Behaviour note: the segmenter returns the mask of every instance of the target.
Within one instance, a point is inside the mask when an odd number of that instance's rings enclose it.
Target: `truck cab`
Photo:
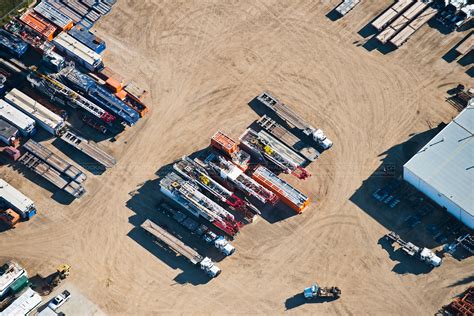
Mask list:
[[[313,139],[318,143],[326,150],[332,147],[333,144],[331,140],[330,141],[321,129],[317,129],[313,131]]]
[[[305,300],[306,299],[311,299],[317,296],[318,288],[319,288],[317,284],[313,284],[312,286],[305,288],[303,292]]]
[[[430,249],[424,248],[423,248],[419,254],[421,260],[429,264],[434,267],[437,267],[441,265],[442,261],[442,259],[433,253]]]
[[[200,262],[200,266],[202,270],[204,270],[209,277],[214,278],[218,276],[221,272],[221,269],[215,265],[213,261],[210,258],[206,257]]]

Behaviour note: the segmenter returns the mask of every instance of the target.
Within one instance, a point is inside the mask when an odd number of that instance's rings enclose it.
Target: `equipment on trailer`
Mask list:
[[[305,288],[303,292],[304,298],[308,300],[316,298],[331,298],[338,299],[341,295],[341,291],[338,287],[332,286],[334,287],[321,287],[316,283],[315,282],[312,286]]]
[[[433,253],[430,249],[426,248],[421,248],[417,246],[410,242],[407,242],[401,239],[399,235],[393,232],[389,232],[385,237],[390,240],[399,244],[404,252],[411,257],[416,257],[423,262],[432,266],[433,267],[437,267],[441,265],[442,259]]]

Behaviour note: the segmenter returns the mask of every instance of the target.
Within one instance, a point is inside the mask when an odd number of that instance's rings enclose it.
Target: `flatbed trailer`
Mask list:
[[[380,31],[393,21],[404,11],[414,3],[414,0],[399,0],[395,3],[376,19],[370,24],[378,31]]]
[[[69,178],[73,181],[79,184],[85,181],[87,177],[84,173],[75,166],[70,164],[52,152],[44,146],[30,139],[22,147],[46,163],[59,172],[63,174]]]
[[[419,14],[421,13],[428,7],[429,3],[428,1],[424,1],[418,0],[408,9],[401,15],[397,18],[384,30],[376,36],[376,39],[380,41],[382,44],[386,44],[393,36],[403,28]]]
[[[102,165],[106,168],[112,168],[116,163],[116,159],[104,151],[92,142],[80,136],[72,130],[68,130],[63,133],[60,137],[63,141],[79,150]]]
[[[265,115],[256,122],[262,127],[262,128],[275,137],[294,150],[309,161],[314,161],[321,155],[315,148],[308,145],[303,141],[285,128],[269,117]]]
[[[274,164],[284,172],[295,176],[301,179],[304,179],[310,176],[310,173],[301,166],[305,164],[305,159],[300,156],[295,152],[269,134],[263,130],[258,133],[250,128],[249,128],[239,138],[243,146],[251,152],[258,156],[262,156]]]
[[[350,11],[357,5],[362,1],[358,0],[345,0],[338,6],[337,6],[335,10],[342,16],[344,16]]]
[[[432,18],[437,14],[438,10],[432,7],[429,7],[425,10],[397,34],[388,41],[398,48],[402,46],[415,32],[425,24]]]
[[[82,196],[85,192],[84,188],[79,184],[73,181],[67,180],[56,170],[32,154],[28,152],[21,156],[18,161],[34,172],[54,185],[59,188],[72,195],[73,197],[78,198]]]
[[[468,54],[470,51],[474,50],[474,33],[471,33],[468,37],[468,38],[463,41],[456,49],[456,50],[459,54],[464,55]]]
[[[199,265],[201,269],[205,271],[210,277],[216,277],[220,274],[221,270],[207,257],[202,256],[195,250],[170,233],[160,226],[151,221],[147,219],[146,221],[141,224],[142,229],[143,229],[148,233],[156,240],[163,243],[176,253],[184,257],[188,260],[194,265]]]

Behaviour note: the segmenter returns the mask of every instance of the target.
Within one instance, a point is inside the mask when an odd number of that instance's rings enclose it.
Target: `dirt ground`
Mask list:
[[[182,313],[209,314],[279,314],[285,312],[346,315],[430,315],[467,287],[466,280],[472,280],[474,257],[460,262],[446,256],[442,266],[428,273],[415,274],[392,271],[395,263],[377,242],[389,229],[364,210],[374,203],[370,196],[356,204],[349,200],[379,166],[386,150],[406,140],[411,134],[425,131],[443,121],[448,122],[457,112],[444,101],[447,90],[458,83],[472,84],[474,80],[466,74],[467,67],[441,59],[466,33],[444,34],[426,25],[399,50],[387,54],[362,46],[367,40],[357,33],[392,1],[364,1],[343,19],[332,21],[326,15],[339,1],[204,0],[192,1],[121,1],[93,29],[107,42],[105,64],[150,90],[150,113],[135,126],[126,130],[116,142],[100,143],[118,158],[118,165],[101,175],[88,174],[87,195],[69,205],[60,204],[51,198],[52,192],[30,175],[25,178],[12,168],[1,166],[0,175],[36,201],[39,213],[32,221],[0,234],[0,259],[14,258],[26,267],[31,275],[41,271],[52,272],[58,264],[65,262],[72,266],[70,281],[107,314],[149,314]],[[314,176],[307,180],[284,177],[316,201],[303,214],[272,223],[261,218],[244,228],[234,242],[238,252],[218,264],[224,272],[217,278],[206,283],[189,264],[160,250],[136,227],[146,218],[154,219],[158,188],[156,180],[159,168],[207,146],[211,135],[220,128],[235,138],[259,115],[246,104],[263,90],[269,90],[324,130],[335,145],[308,168]],[[303,304],[293,297],[314,281],[324,285],[338,285],[343,291],[342,299],[334,302]]]

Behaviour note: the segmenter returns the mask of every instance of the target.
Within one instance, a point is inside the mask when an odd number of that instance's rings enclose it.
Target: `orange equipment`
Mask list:
[[[56,32],[57,28],[33,12],[27,12],[21,16],[20,19],[23,23],[27,25],[36,31],[44,36],[47,40],[51,41],[54,37],[54,33]]]
[[[221,131],[217,131],[211,138],[211,146],[225,153],[229,157],[230,157],[233,163],[242,170],[246,171],[248,167],[248,163],[250,159],[250,155],[244,151],[239,148],[237,143]]]
[[[13,228],[14,228],[16,224],[20,221],[20,217],[19,214],[18,214],[11,209],[7,209],[6,211],[0,211],[0,221],[1,221],[8,225],[8,227]]]

